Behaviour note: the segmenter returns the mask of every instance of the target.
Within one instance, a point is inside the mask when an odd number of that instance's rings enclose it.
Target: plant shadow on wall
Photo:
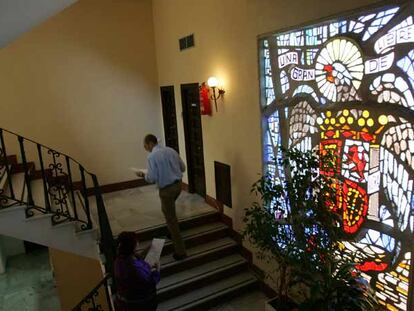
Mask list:
[[[349,256],[343,256],[344,247],[341,243],[345,238],[341,224],[341,216],[330,208],[336,205],[337,193],[335,184],[339,181],[333,176],[319,174],[320,167],[325,171],[334,171],[335,155],[328,152],[318,154],[291,149],[283,151],[284,158],[276,161],[276,168],[283,167],[287,173],[284,180],[274,181],[269,174],[262,177],[252,186],[251,191],[259,197],[261,202],[254,202],[250,208],[246,209],[244,238],[249,240],[258,250],[258,257],[271,265],[272,269],[267,275],[276,286],[277,297],[270,304],[277,310],[382,310],[377,302],[373,291],[355,267],[354,260]]]

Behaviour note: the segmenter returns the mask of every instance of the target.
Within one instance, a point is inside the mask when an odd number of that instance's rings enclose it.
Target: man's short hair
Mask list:
[[[152,134],[149,134],[145,136],[144,141],[145,144],[153,143],[155,145],[159,144],[158,143],[157,137],[156,136]]]

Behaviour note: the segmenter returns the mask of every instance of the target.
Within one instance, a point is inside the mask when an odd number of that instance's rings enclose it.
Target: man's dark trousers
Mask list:
[[[171,235],[175,250],[175,254],[178,256],[185,256],[186,254],[185,246],[183,240],[181,236],[177,218],[176,213],[175,202],[181,192],[181,181],[177,181],[177,182],[160,189],[159,194],[161,201],[161,208],[166,220],[167,226]]]

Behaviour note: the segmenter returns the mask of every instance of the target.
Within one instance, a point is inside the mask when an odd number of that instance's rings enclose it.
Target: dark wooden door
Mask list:
[[[181,85],[181,91],[183,111],[183,119],[184,127],[188,174],[189,186],[189,191],[197,193],[204,197],[206,194],[205,175],[203,150],[202,127],[200,111],[199,92],[199,86],[196,82],[195,84],[187,84]]]
[[[179,145],[178,138],[177,123],[174,93],[174,86],[165,86],[160,88],[161,92],[162,109],[163,117],[164,129],[165,141],[165,145],[174,149],[179,153]]]

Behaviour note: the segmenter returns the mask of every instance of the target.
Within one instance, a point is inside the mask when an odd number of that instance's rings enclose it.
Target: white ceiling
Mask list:
[[[78,0],[0,0],[0,48],[5,46],[19,36],[62,10]]]

